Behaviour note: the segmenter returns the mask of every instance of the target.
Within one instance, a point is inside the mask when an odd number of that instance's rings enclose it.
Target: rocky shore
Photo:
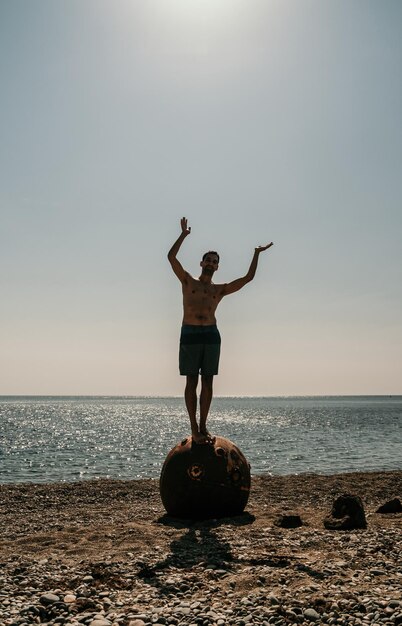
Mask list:
[[[126,481],[102,480],[65,484],[35,485],[0,485],[0,625],[42,624],[96,626],[139,626],[161,624],[196,626],[314,624],[402,626],[402,513],[381,514],[376,512],[381,504],[402,494],[402,476],[401,472],[360,473],[329,476],[307,475],[279,477],[253,477],[249,503],[243,516],[194,523],[176,520],[166,517],[159,497],[158,480]],[[326,530],[322,522],[330,511],[334,498],[345,493],[357,495],[363,502],[367,523],[367,529],[340,531]],[[291,530],[277,525],[279,515],[300,515],[304,525]]]

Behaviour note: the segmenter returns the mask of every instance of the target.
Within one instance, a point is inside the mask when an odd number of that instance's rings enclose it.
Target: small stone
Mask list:
[[[397,600],[390,600],[387,605],[393,608],[398,608],[400,606],[400,602]]]
[[[302,615],[303,613],[302,609],[299,607],[291,607],[291,609],[290,609],[294,614],[298,615]]]
[[[389,606],[388,606],[384,608],[384,612],[389,616],[394,614],[393,613],[395,612],[395,609]]]
[[[57,595],[52,593],[46,593],[41,596],[39,602],[40,600],[40,603],[44,605],[44,606],[54,604],[52,603],[59,602],[61,598]]]
[[[190,608],[194,610],[194,609],[198,609],[201,605],[202,604],[198,601],[193,602],[190,606]]]
[[[66,594],[63,599],[63,601],[67,604],[72,603],[76,601],[76,596],[73,594]]]
[[[191,613],[191,609],[189,607],[185,607],[181,606],[179,607],[177,607],[174,611],[175,614],[189,615]]]
[[[318,612],[311,608],[309,608],[304,611],[304,617],[310,621],[318,621],[320,618],[320,616]]]
[[[280,603],[276,596],[272,594],[269,594],[267,599],[269,600],[271,604],[275,605],[279,605]]]

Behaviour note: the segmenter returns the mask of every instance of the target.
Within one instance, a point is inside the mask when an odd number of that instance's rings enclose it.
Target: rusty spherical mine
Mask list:
[[[178,518],[201,519],[216,518],[237,515],[243,512],[248,500],[251,482],[250,473],[250,466],[245,457],[237,446],[229,440],[222,437],[216,437],[214,443],[196,444],[188,437],[176,445],[168,454],[162,468],[160,479],[160,493],[163,504],[168,514]]]

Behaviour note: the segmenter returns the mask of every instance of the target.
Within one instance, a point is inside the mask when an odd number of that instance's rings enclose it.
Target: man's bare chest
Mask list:
[[[183,294],[185,299],[190,302],[219,302],[220,299],[218,286],[212,283],[207,284],[194,280],[183,286]]]

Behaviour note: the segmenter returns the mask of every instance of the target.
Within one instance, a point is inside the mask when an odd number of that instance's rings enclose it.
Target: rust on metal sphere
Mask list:
[[[214,443],[196,444],[188,437],[175,446],[168,454],[162,468],[160,479],[160,493],[163,504],[168,514],[179,518],[202,519],[225,517],[241,514],[244,510],[248,500],[251,482],[250,473],[250,466],[245,457],[237,446],[229,440],[222,437],[216,437]]]

